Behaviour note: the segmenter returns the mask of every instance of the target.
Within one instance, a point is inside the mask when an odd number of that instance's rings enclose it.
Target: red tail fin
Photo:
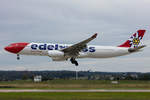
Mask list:
[[[130,38],[131,39],[129,39],[125,42],[119,46],[117,47],[128,47],[128,48],[132,46],[134,47],[138,47],[140,43],[140,42],[142,39],[146,30],[138,30],[136,34],[135,32]]]

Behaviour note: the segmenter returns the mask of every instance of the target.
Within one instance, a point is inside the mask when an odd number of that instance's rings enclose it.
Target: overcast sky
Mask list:
[[[64,43],[76,43],[87,38],[97,32],[99,33],[97,38],[88,44],[103,45],[109,45],[116,46],[121,44],[127,40],[131,34],[135,32],[139,29],[146,29],[147,31],[144,37],[144,43],[148,45],[143,52],[136,53],[129,55],[121,57],[106,59],[78,59],[80,65],[77,70],[87,71],[88,70],[96,71],[125,72],[150,72],[150,47],[149,49],[150,41],[150,12],[149,14],[150,6],[150,0],[0,0],[0,70],[76,70],[75,66],[69,62],[53,62],[49,57],[31,56],[21,56],[21,60],[19,61],[16,60],[16,55],[8,53],[3,50],[4,47],[11,43],[18,42],[41,42]]]

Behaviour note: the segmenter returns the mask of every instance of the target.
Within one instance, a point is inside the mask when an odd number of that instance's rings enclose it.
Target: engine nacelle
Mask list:
[[[63,52],[56,50],[51,50],[53,51],[48,51],[48,55],[51,57],[64,57],[64,52]]]
[[[61,57],[52,57],[52,60],[55,61],[65,61],[68,60],[63,57],[59,58]]]

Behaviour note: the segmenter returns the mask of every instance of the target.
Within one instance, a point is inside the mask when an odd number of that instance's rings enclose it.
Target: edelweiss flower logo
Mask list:
[[[134,46],[134,49],[136,46],[137,48],[140,43],[140,41],[142,38],[140,35],[139,37],[137,33],[135,33],[134,35],[133,33],[133,37],[132,35],[130,39],[130,44]]]
[[[140,41],[138,38],[134,38],[132,42],[133,42],[133,45],[139,45]]]

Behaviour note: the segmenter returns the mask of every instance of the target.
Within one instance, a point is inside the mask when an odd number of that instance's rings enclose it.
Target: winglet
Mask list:
[[[94,38],[93,39],[97,37],[98,33],[96,33],[90,38]]]

